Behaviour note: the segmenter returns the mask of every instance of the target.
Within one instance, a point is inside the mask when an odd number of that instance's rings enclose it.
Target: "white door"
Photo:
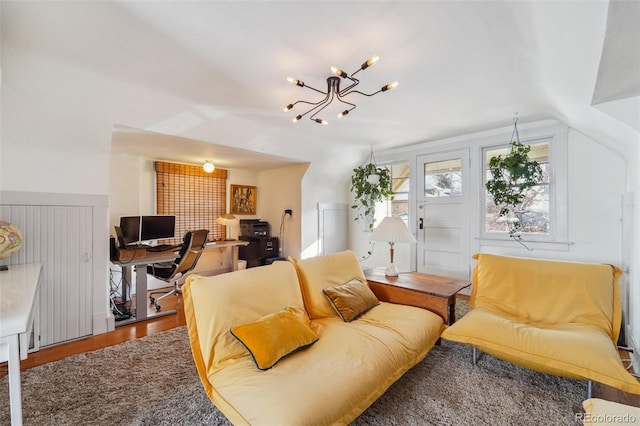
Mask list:
[[[417,217],[418,223],[417,268],[419,272],[448,276],[463,279],[469,279],[470,263],[470,234],[469,192],[469,149],[445,152],[417,156]]]
[[[348,209],[346,204],[340,204],[318,203],[319,232],[319,254],[322,255],[339,252],[347,249],[348,245],[347,235]]]

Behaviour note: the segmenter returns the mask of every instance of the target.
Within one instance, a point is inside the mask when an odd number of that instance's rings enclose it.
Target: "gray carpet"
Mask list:
[[[210,402],[204,392],[191,358],[186,328],[180,328],[36,367],[22,373],[24,424],[31,425],[229,425],[226,419]],[[355,421],[355,425],[576,425],[575,413],[581,412],[581,403],[586,393],[586,383],[537,373],[483,355],[475,368],[471,364],[471,348],[444,340],[441,345],[432,349],[424,360],[407,373]],[[9,425],[8,384],[6,376],[0,382],[0,425]]]

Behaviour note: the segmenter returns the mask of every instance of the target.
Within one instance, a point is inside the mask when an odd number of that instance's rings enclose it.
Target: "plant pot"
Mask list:
[[[380,179],[380,175],[378,174],[370,174],[372,175],[368,175],[366,179],[370,184],[375,185],[379,183]]]

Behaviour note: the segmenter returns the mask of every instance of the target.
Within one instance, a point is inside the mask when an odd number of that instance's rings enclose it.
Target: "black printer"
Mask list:
[[[240,219],[240,230],[241,236],[248,237],[269,237],[269,226],[268,222],[257,219]]]

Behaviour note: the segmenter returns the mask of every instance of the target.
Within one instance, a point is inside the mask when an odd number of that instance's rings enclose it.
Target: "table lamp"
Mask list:
[[[390,216],[384,218],[380,224],[375,228],[370,239],[372,241],[385,241],[389,243],[390,247],[390,264],[385,270],[385,276],[398,276],[398,271],[394,263],[394,243],[401,242],[416,243],[416,240],[407,227],[403,220],[399,217],[388,217]]]
[[[224,240],[227,241],[229,240],[228,232],[229,226],[233,225],[239,222],[238,221],[238,220],[234,215],[230,214],[225,214],[220,216],[219,216],[217,220],[217,223],[225,227],[225,236]]]

